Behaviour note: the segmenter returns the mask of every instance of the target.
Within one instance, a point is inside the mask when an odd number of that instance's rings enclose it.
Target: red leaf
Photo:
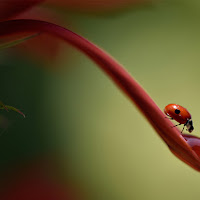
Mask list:
[[[190,147],[191,145],[191,147],[196,153],[200,158],[200,138],[195,136],[184,134],[183,135],[183,136],[189,145]]]
[[[0,3],[0,21],[11,18],[12,17],[16,16],[16,15],[21,13],[31,8],[37,4],[42,2],[45,0],[1,0]]]

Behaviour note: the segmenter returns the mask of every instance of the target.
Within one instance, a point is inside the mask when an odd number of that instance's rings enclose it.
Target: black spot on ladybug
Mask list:
[[[176,109],[175,112],[177,114],[181,113],[180,112],[180,110]]]

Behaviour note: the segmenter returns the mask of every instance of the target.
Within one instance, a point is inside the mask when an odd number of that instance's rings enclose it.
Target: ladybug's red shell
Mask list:
[[[179,105],[175,104],[170,104],[166,106],[164,110],[164,113],[168,116],[172,118],[178,122],[182,124],[186,124],[187,123],[190,118],[191,120],[191,115],[187,110],[187,109]]]

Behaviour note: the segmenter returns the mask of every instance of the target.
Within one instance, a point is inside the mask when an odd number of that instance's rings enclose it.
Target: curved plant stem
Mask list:
[[[109,55],[101,49],[84,38],[69,30],[54,24],[42,21],[32,20],[10,20],[12,21],[0,22],[0,37],[8,35],[12,35],[20,33],[47,33],[54,36],[59,38],[69,43],[81,51],[94,61],[114,82],[118,87],[122,89],[125,94],[132,100],[144,115],[151,124],[156,131],[169,147],[172,152],[179,158],[183,161],[188,164],[196,170],[200,171],[200,160],[196,153],[192,149],[187,143],[183,137],[178,129],[174,128],[172,129],[173,124],[167,119],[166,119],[164,114],[158,107],[155,103],[145,91],[133,78],[122,66]]]

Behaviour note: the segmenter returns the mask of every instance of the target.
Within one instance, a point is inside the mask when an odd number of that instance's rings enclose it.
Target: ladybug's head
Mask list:
[[[189,119],[186,124],[186,126],[188,130],[190,133],[194,130],[193,123],[192,119]]]

